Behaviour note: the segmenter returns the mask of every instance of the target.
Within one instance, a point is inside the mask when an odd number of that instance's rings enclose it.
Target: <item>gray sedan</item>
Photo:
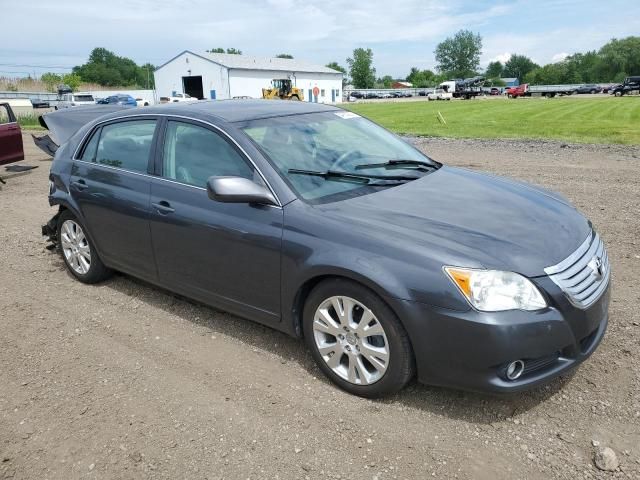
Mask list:
[[[105,280],[116,269],[180,294],[303,338],[320,369],[337,385],[354,394],[373,398],[400,390],[415,374],[424,383],[495,392],[517,391],[544,383],[586,359],[598,345],[607,327],[610,268],[605,246],[589,221],[560,195],[523,183],[442,165],[371,121],[338,108],[310,103],[248,100],[163,105],[139,110],[99,111],[79,128],[62,113],[52,114],[50,124],[66,125],[51,169],[49,201],[60,210],[42,229],[58,247],[72,276],[87,284]]]

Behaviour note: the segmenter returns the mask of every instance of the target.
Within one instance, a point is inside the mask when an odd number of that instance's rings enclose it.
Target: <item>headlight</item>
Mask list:
[[[539,291],[530,280],[517,273],[491,270],[478,270],[455,267],[443,267],[447,274],[473,307],[481,311],[501,311],[518,309],[531,311],[544,308],[548,305]]]

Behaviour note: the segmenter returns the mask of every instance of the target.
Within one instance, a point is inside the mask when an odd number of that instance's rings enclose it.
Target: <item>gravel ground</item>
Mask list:
[[[46,250],[38,229],[53,213],[46,200],[48,163],[26,135],[27,163],[40,166],[30,174],[11,178],[0,190],[2,217],[0,236],[0,478],[33,479],[117,478],[264,479],[391,479],[458,478],[463,479],[640,478],[640,309],[640,292],[633,276],[640,271],[640,151],[638,147],[571,145],[557,143],[413,139],[423,149],[442,162],[526,180],[562,192],[592,219],[608,246],[613,266],[614,287],[609,331],[598,351],[573,374],[538,390],[507,397],[495,397],[412,384],[401,393],[383,401],[364,400],[338,391],[322,377],[301,342],[269,329],[182,299],[148,284],[120,275],[98,286],[87,286],[71,279],[58,256]]]

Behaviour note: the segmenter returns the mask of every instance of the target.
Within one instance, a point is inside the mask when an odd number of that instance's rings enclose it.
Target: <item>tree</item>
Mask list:
[[[105,86],[146,86],[148,79],[151,87],[150,76],[147,69],[140,67],[132,60],[128,58],[115,55],[113,52],[103,48],[95,48],[92,51],[87,62],[83,65],[74,67],[73,72],[81,77],[82,81],[96,83]],[[153,69],[153,66],[148,65]]]
[[[242,51],[238,49],[234,48],[227,48],[226,52],[227,54],[231,54],[242,55]]]
[[[342,83],[342,87],[346,86],[348,82],[347,71],[344,67],[340,66],[337,62],[331,62],[325,66],[329,68],[337,71],[342,73],[343,74]]]
[[[514,54],[505,64],[503,69],[502,76],[523,79],[528,73],[540,66],[536,64],[527,56]]]
[[[281,54],[276,55],[276,58],[291,59],[295,58],[290,54],[285,53],[281,53]]]
[[[47,72],[42,74],[40,78],[41,82],[45,84],[47,91],[54,92],[58,84],[62,83],[62,79],[61,75],[51,72]]]
[[[596,71],[600,81],[622,81],[626,75],[636,75],[640,74],[640,37],[636,36],[630,36],[623,39],[613,39],[602,47],[598,53],[600,60],[598,67]]]
[[[412,67],[408,76],[406,77],[406,81],[412,83],[414,87],[422,88],[427,87],[432,87],[437,83],[435,79],[435,74],[430,70],[425,70],[421,71],[416,67]]]
[[[485,75],[488,78],[499,78],[503,76],[503,72],[504,68],[500,61],[495,61],[489,63],[486,70]]]
[[[206,50],[207,53],[225,53],[225,52],[224,48],[220,47],[216,48],[213,48],[209,50]]]
[[[380,79],[380,83],[384,86],[382,87],[387,89],[392,87],[391,86],[394,80],[390,75],[386,75]]]
[[[434,53],[437,61],[437,67],[440,72],[445,73],[452,77],[461,78],[468,77],[474,75],[478,69],[480,61],[480,56],[482,48],[482,39],[480,35],[467,30],[461,30],[451,37],[438,44]]]
[[[373,68],[373,54],[371,49],[357,48],[353,50],[353,57],[346,60],[349,66],[349,71],[352,82],[355,88],[373,88],[375,81],[375,68]]]
[[[79,87],[83,80],[78,74],[74,73],[69,73],[71,74],[66,74],[62,76],[61,80],[63,84],[68,85],[74,92]]]

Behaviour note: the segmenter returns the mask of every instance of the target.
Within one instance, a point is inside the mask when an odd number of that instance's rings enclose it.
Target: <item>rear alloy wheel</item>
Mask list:
[[[112,271],[103,264],[80,223],[68,210],[64,210],[58,219],[58,227],[57,236],[60,250],[68,270],[79,280],[84,283],[97,283],[109,277]]]
[[[61,227],[60,245],[65,259],[68,265],[76,274],[85,275],[89,272],[91,265],[91,251],[86,237],[80,225],[73,220],[65,220]]]
[[[388,306],[369,290],[348,280],[337,279],[321,283],[309,296],[304,311],[304,331],[306,342],[319,366],[328,377],[342,388],[357,395],[373,398],[392,393],[401,389],[413,375],[413,356],[407,333]]]

